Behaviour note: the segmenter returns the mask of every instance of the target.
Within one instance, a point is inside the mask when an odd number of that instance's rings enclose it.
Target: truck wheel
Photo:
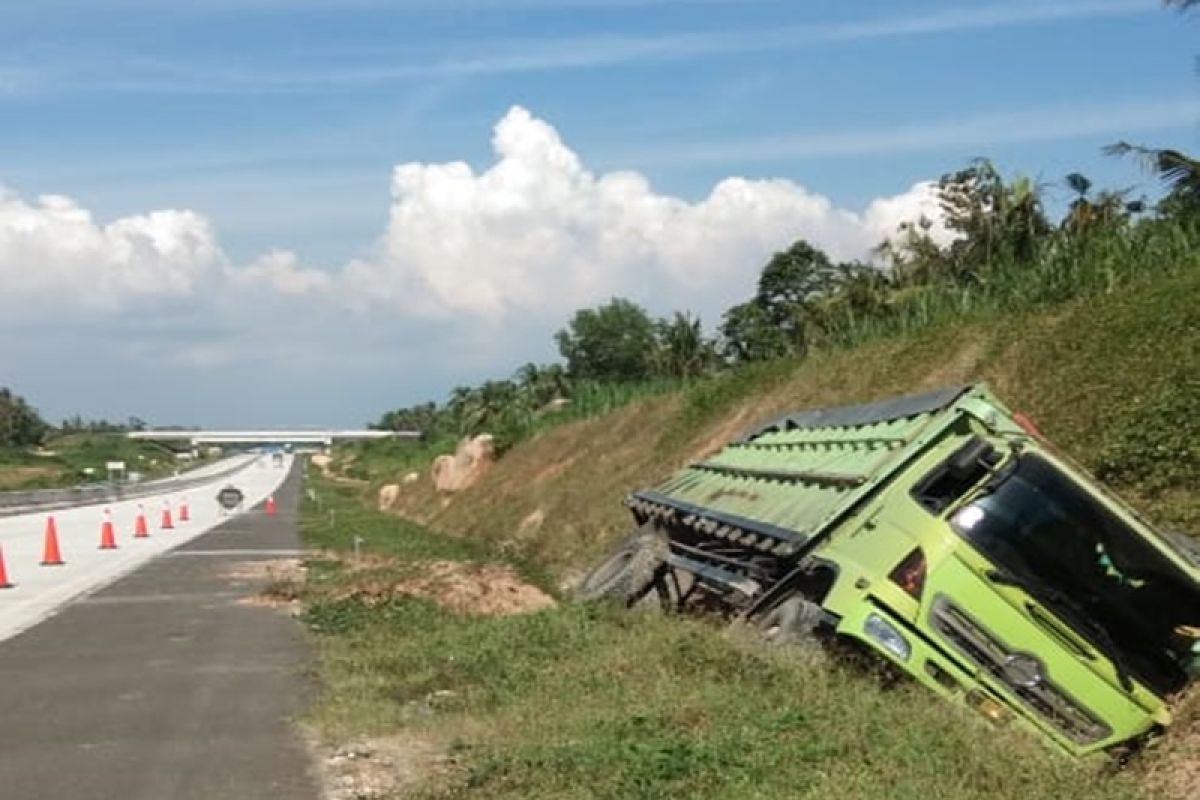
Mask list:
[[[585,602],[604,600],[618,600],[631,605],[654,590],[656,581],[661,580],[659,573],[668,552],[666,541],[653,526],[645,526],[620,545],[585,577],[577,590],[578,599]]]
[[[823,615],[819,606],[801,597],[790,597],[764,614],[757,622],[757,627],[768,642],[773,645],[783,646],[803,644],[812,640],[814,632]]]

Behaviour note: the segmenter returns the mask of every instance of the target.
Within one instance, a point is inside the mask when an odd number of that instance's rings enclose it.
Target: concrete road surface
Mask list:
[[[112,504],[85,506],[53,512],[64,566],[41,566],[47,513],[43,512],[0,518],[0,545],[13,588],[0,590],[0,642],[43,619],[71,599],[110,582],[157,556],[211,529],[228,517],[215,500],[219,488],[231,483],[246,493],[246,509],[276,491],[291,467],[290,456],[282,467],[271,466],[269,458],[235,457],[245,465],[239,472],[183,493],[175,492]],[[117,550],[99,550],[104,508],[110,509],[118,546]],[[137,539],[133,537],[138,509],[143,509],[149,523],[149,538]],[[160,524],[164,503],[172,510],[173,530],[162,530]],[[180,504],[186,500],[192,521],[185,523],[179,521]],[[230,466],[226,461],[218,472]],[[5,795],[0,785],[0,799]]]
[[[292,721],[306,701],[306,649],[300,625],[281,610],[238,602],[263,587],[262,560],[297,554],[299,546],[295,520],[300,477],[294,471],[277,492],[279,515],[270,517],[258,510],[234,518],[170,552],[158,551],[158,557],[106,588],[76,599],[51,618],[0,644],[0,716],[4,730],[0,756],[0,798],[17,800],[315,800],[319,796],[309,772],[309,760]],[[269,467],[248,481],[262,493],[279,480],[265,477],[280,471]],[[179,545],[180,539],[156,533],[152,548]]]

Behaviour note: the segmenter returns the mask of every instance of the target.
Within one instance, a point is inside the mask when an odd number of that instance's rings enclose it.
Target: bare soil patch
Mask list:
[[[694,460],[703,459],[713,454],[724,447],[736,436],[742,433],[750,424],[751,417],[758,411],[757,407],[751,406],[743,406],[733,415],[725,420],[709,435],[702,441],[692,456]]]
[[[396,735],[384,737],[362,738],[335,748],[325,746],[311,745],[325,800],[370,800],[403,796],[408,792],[448,775],[453,771],[454,761],[439,744],[412,735]]]
[[[930,371],[923,382],[928,388],[935,389],[950,385],[968,383],[979,377],[981,361],[985,353],[984,343],[975,339],[964,344],[948,359]]]
[[[255,559],[237,562],[229,565],[224,571],[224,577],[234,580],[252,582],[289,580],[303,582],[305,575],[305,569],[299,558],[281,558],[279,559]]]
[[[535,486],[555,479],[563,475],[578,459],[579,455],[572,455],[563,460],[552,463],[548,465],[537,473],[533,478],[532,482]]]
[[[248,560],[231,564],[224,572],[224,576],[237,582],[250,583],[258,586],[267,585],[254,594],[243,597],[235,601],[237,605],[283,609],[295,617],[302,612],[300,593],[306,577],[304,565],[298,558]]]
[[[398,596],[408,596],[428,599],[449,610],[464,614],[495,616],[527,613],[555,606],[555,600],[537,587],[523,581],[510,566],[498,565],[476,565],[452,561],[430,561],[413,564],[413,574],[398,578],[386,575],[363,575],[345,594],[373,604],[381,603]]]

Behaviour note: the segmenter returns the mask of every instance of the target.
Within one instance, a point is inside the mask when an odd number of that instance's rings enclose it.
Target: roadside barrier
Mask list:
[[[44,537],[44,552],[41,565],[46,566],[59,566],[65,563],[62,557],[58,541],[57,528],[54,516],[50,514],[47,518]]]
[[[197,477],[184,476],[140,483],[111,483],[91,484],[61,489],[0,492],[0,516],[9,516],[38,511],[47,511],[84,505],[112,503],[171,492],[180,492],[226,478],[246,468],[248,464],[244,462],[217,473],[210,473]]]

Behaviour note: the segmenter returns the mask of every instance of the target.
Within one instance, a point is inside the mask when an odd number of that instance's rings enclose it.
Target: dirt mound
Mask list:
[[[408,596],[426,598],[449,610],[464,614],[498,616],[533,612],[555,606],[554,599],[538,588],[521,580],[510,567],[501,565],[477,565],[451,561],[433,561],[414,564],[418,575],[398,579],[382,576],[363,576],[347,594],[378,604],[397,596]]]

